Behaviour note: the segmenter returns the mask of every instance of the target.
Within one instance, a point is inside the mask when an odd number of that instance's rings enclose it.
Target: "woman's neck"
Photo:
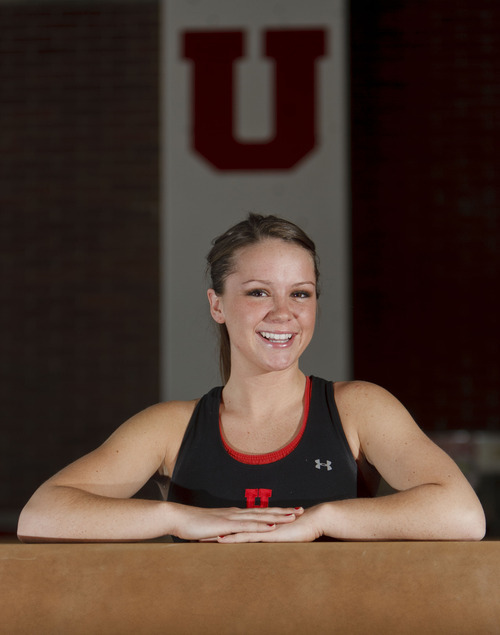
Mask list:
[[[220,407],[220,419],[221,433],[227,445],[236,451],[247,454],[263,454],[276,451],[284,447],[295,438],[303,422],[306,376],[296,367],[293,372],[276,372],[243,378],[233,374],[223,391]]]
[[[264,373],[252,375],[243,375],[236,372],[232,373],[222,393],[223,408],[228,411],[236,412],[243,411],[249,416],[254,415],[258,418],[260,414],[273,410],[276,412],[303,398],[306,384],[306,377],[297,366],[284,371]]]

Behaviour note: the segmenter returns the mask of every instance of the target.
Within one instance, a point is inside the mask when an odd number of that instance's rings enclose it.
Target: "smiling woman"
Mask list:
[[[317,308],[319,271],[314,243],[299,227],[283,219],[252,214],[216,239],[207,259],[212,282],[208,295],[211,315],[220,328],[220,361],[224,383],[193,402],[171,402],[154,405],[125,422],[103,445],[52,477],[35,492],[20,516],[18,534],[22,540],[139,540],[168,535],[188,541],[248,542],[312,541],[323,537],[348,540],[427,539],[482,539],[485,531],[484,513],[474,492],[454,462],[425,436],[404,407],[384,389],[366,382],[329,381],[301,373],[299,359],[313,337]],[[165,500],[153,501],[131,498],[155,472],[172,480]],[[383,497],[373,498],[380,474],[396,492]]]

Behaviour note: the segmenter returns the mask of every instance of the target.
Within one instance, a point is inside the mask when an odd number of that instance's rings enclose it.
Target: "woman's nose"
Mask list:
[[[288,298],[275,298],[272,308],[270,312],[270,316],[273,321],[285,321],[290,320],[293,316]]]

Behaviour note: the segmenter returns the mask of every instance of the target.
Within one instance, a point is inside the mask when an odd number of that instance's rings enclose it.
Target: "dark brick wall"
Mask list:
[[[352,1],[352,179],[354,375],[388,386],[412,411],[421,425],[428,430],[465,429],[500,431],[500,293],[500,186],[499,173],[500,121],[500,5],[494,0],[441,0],[372,2]]]
[[[1,410],[0,499],[5,518],[19,508],[42,479],[102,441],[122,421],[158,398],[158,2],[136,2],[77,2],[0,4],[0,257],[2,262],[0,320],[0,396]]]

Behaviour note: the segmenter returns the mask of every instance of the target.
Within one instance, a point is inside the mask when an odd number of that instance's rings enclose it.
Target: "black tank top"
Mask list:
[[[344,433],[335,401],[332,382],[311,376],[306,391],[306,406],[302,429],[287,447],[277,452],[264,455],[243,455],[233,452],[225,445],[220,430],[219,415],[222,387],[214,388],[198,402],[185,433],[173,473],[167,500],[199,507],[264,507],[271,506],[307,508],[322,502],[353,498],[367,494],[360,474]]]

